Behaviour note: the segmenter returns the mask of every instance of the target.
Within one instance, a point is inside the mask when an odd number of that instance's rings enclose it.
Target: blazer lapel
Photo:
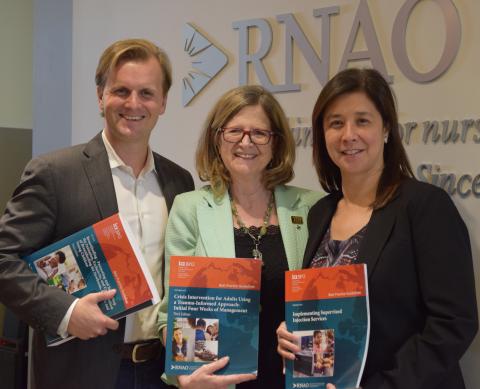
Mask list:
[[[161,189],[165,199],[168,211],[170,211],[172,205],[175,197],[179,192],[178,188],[171,184],[168,184],[172,181],[168,177],[172,174],[169,170],[167,165],[162,162],[161,157],[154,153],[153,152],[155,168]]]
[[[302,268],[308,268],[313,257],[316,252],[321,241],[329,226],[336,209],[337,204],[341,197],[341,194],[333,193],[320,200],[320,202],[310,210],[308,217],[308,226],[309,236],[304,255]]]
[[[382,250],[388,239],[394,226],[397,212],[397,202],[395,199],[384,207],[373,212],[371,219],[368,225],[367,230],[359,249],[359,261],[367,264],[367,269],[368,277],[370,278],[374,270]]]
[[[83,152],[84,156],[82,163],[92,190],[94,194],[100,215],[102,219],[112,215],[118,212],[118,208],[111,171],[106,150],[100,132],[89,142],[85,146]]]
[[[292,196],[287,192],[285,191],[283,186],[277,186],[275,189],[275,198],[276,210],[285,251],[288,262],[288,267],[292,270],[297,268],[291,261],[298,261],[296,249],[296,233],[294,229],[294,226],[291,220],[291,216],[293,215],[301,217],[306,221],[303,215],[298,214],[296,207],[299,200],[298,195]]]
[[[220,201],[215,202],[213,196],[210,192],[205,192],[204,201],[200,203],[197,209],[197,218],[200,235],[205,251],[205,256],[216,257],[235,257],[235,246],[233,232],[233,223],[232,216],[228,194],[225,194]]]
[[[366,234],[360,246],[359,253],[359,260],[367,265],[368,276],[371,277],[382,250],[388,239],[394,226],[397,212],[397,199],[393,199],[391,203],[380,209],[374,211],[368,226]],[[317,206],[313,207],[310,211],[308,219],[309,238],[307,244],[303,264],[303,269],[308,267],[324,235],[330,224],[338,203],[341,198],[341,193],[334,193],[320,200]]]
[[[307,204],[303,203],[299,192],[279,184],[275,189],[275,201],[277,214],[283,242],[289,269],[294,270],[298,269],[303,258],[303,249],[301,253],[300,251],[305,245],[308,234],[307,227],[308,208]]]

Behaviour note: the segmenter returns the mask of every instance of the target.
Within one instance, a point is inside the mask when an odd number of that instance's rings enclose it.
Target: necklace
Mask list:
[[[254,246],[252,253],[254,259],[262,259],[262,254],[259,248],[260,241],[262,237],[266,234],[269,221],[274,204],[274,196],[272,191],[270,198],[265,214],[263,218],[262,226],[260,227],[258,235],[256,236],[250,232],[249,228],[247,228],[245,224],[241,219],[239,215],[232,196],[230,196],[230,200],[232,213],[235,218],[238,225],[242,231],[249,236],[253,240]]]

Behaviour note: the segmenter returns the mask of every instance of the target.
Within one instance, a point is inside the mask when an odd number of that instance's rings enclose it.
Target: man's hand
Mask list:
[[[202,366],[190,375],[186,375],[178,376],[179,385],[181,389],[227,389],[228,385],[233,384],[237,384],[255,379],[257,375],[251,374],[215,375],[213,373],[227,365],[229,359],[228,357],[224,357],[219,360]]]
[[[111,290],[88,294],[80,299],[79,299],[74,308],[70,318],[67,330],[69,334],[85,340],[106,334],[108,330],[116,330],[119,325],[117,321],[110,318],[101,311],[98,305],[99,302],[113,298],[117,290]]]

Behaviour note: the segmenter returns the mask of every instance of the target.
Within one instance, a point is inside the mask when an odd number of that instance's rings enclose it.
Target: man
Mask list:
[[[162,388],[160,376],[163,369],[162,352],[155,329],[156,307],[139,312],[136,316],[117,322],[102,314],[97,303],[114,295],[115,291],[106,291],[89,295],[78,300],[56,288],[51,288],[27,268],[21,257],[120,211],[133,229],[154,278],[162,294],[163,235],[168,212],[176,194],[193,189],[193,182],[190,174],[172,162],[151,151],[149,147],[150,134],[160,115],[164,113],[171,80],[170,64],[165,53],[147,40],[123,40],[115,43],[107,48],[100,58],[95,77],[100,111],[105,120],[103,131],[87,143],[51,153],[34,159],[28,164],[0,222],[0,300],[35,329],[33,356],[33,385],[36,389],[55,388]],[[46,348],[44,334],[76,335],[77,338],[56,347]]]

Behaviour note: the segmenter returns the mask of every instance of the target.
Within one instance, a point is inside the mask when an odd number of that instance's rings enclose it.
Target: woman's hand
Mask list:
[[[213,375],[214,372],[228,365],[229,357],[224,357],[219,360],[202,366],[190,375],[184,375],[178,376],[179,387],[183,389],[227,389],[228,385],[237,384],[255,379],[257,375],[251,374]]]
[[[285,322],[282,322],[276,331],[277,335],[278,344],[277,349],[278,353],[284,358],[291,360],[295,360],[295,354],[301,351],[299,346],[297,345],[299,341],[298,337],[292,333],[287,330]]]

